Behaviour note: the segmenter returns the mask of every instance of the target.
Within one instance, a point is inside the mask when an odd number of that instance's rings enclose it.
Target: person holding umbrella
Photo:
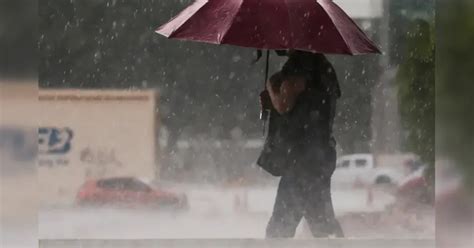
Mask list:
[[[377,47],[356,24],[337,4],[330,0],[197,0],[167,23],[158,28],[156,32],[168,38],[218,44],[224,44],[267,50],[266,56],[265,91],[260,95],[263,109],[261,116],[263,120],[269,120],[268,134],[264,148],[258,160],[258,164],[270,173],[281,178],[273,213],[267,228],[267,237],[292,237],[298,224],[303,216],[309,221],[313,235],[317,237],[335,236],[342,237],[343,233],[335,217],[330,196],[330,178],[335,166],[335,141],[332,137],[332,125],[335,109],[335,103],[340,94],[336,76],[332,66],[322,54],[345,54],[352,55],[381,53]],[[267,81],[270,50],[289,50],[289,59],[280,72]]]
[[[267,84],[267,89],[261,96],[261,106],[270,110],[270,118],[268,135],[262,152],[256,163],[275,176],[281,176],[272,216],[267,226],[266,233],[266,238],[289,238],[294,236],[296,229],[303,216],[307,221],[314,237],[327,237],[332,236],[343,237],[343,232],[334,214],[330,191],[330,179],[335,167],[336,158],[335,141],[332,135],[332,123],[334,118],[336,101],[340,96],[340,92],[336,75],[332,66],[323,55],[299,51],[291,51],[288,60],[280,72],[273,75]]]

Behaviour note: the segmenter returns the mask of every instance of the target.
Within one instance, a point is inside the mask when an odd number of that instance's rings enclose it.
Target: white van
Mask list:
[[[408,174],[405,167],[405,162],[409,160],[407,154],[397,155],[384,155],[380,156],[376,159],[372,154],[366,153],[362,153],[360,154],[352,154],[339,157],[336,162],[336,169],[332,177],[332,184],[336,186],[351,186],[360,185],[383,184],[396,184]]]

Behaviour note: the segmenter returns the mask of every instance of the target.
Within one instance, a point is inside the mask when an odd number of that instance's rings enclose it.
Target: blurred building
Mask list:
[[[38,94],[38,159],[37,157],[39,187],[42,204],[48,204],[71,201],[74,197],[78,188],[88,179],[120,176],[131,176],[143,178],[153,178],[159,176],[158,147],[156,140],[156,132],[158,128],[156,105],[157,94],[151,90],[130,91],[126,90],[69,90],[40,90]]]
[[[3,234],[11,231],[14,226],[35,224],[37,217],[37,207],[38,199],[36,187],[37,181],[35,164],[37,151],[36,134],[36,123],[35,123],[37,108],[37,86],[31,81],[26,80],[20,81],[6,80],[0,82],[0,200],[1,208],[0,215],[1,245],[4,240]],[[5,240],[9,238],[5,236]]]

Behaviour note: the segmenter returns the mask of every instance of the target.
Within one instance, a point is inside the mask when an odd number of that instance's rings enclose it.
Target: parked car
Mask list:
[[[332,177],[332,181],[334,185],[361,185],[384,184],[397,185],[406,175],[406,166],[403,162],[399,162],[399,165],[393,165],[397,160],[391,157],[388,160],[386,155],[383,159],[378,159],[382,162],[376,165],[374,155],[367,153],[362,153],[360,154],[355,154],[345,155],[338,158],[336,164],[336,169]]]
[[[402,180],[400,181],[396,191],[396,196],[398,201],[409,203],[428,203],[432,202],[433,198],[430,194],[429,189],[429,185],[425,177],[425,173],[426,167],[420,167],[412,173]]]
[[[185,194],[158,189],[154,189],[149,185],[136,178],[130,177],[117,177],[86,181],[79,190],[76,197],[77,204],[84,206],[100,206],[107,205],[111,206],[142,207],[165,208],[169,209],[182,210],[188,208],[188,202]]]

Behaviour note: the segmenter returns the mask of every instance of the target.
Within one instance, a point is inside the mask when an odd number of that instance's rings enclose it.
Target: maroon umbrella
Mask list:
[[[197,41],[216,44],[227,44],[262,49],[277,50],[294,49],[321,53],[342,54],[354,55],[381,52],[374,44],[344,11],[331,0],[197,0],[166,24],[155,31],[169,38]]]

